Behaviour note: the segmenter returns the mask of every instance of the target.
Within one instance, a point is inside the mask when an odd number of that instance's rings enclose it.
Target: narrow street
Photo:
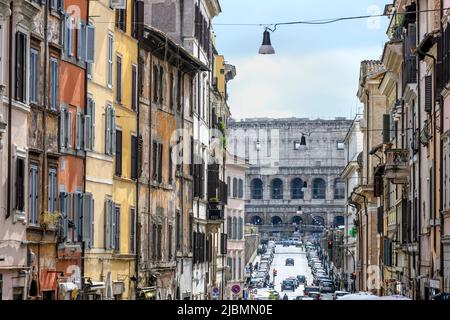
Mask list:
[[[277,269],[277,275],[275,279],[275,290],[280,293],[280,297],[282,298],[286,292],[290,300],[294,300],[298,296],[303,296],[304,285],[299,285],[295,291],[281,291],[281,285],[282,281],[290,277],[297,277],[297,275],[304,275],[307,280],[307,284],[312,283],[313,279],[310,268],[308,266],[306,255],[306,251],[294,246],[284,247],[280,245],[277,245],[275,251],[274,259],[272,265],[272,269]],[[286,259],[291,258],[295,260],[294,266],[286,266]],[[273,281],[273,275],[271,272],[271,281]]]

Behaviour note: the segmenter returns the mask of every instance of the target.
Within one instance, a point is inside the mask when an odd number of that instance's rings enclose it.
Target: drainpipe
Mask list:
[[[13,15],[14,13],[13,4],[11,1],[10,6],[11,14],[9,18],[9,38],[8,59],[9,63],[8,88],[8,160],[7,169],[8,173],[7,178],[7,212],[5,218],[6,220],[10,217],[12,210],[12,198],[11,200],[12,192],[12,181],[11,177],[12,173],[12,96],[13,92],[12,90],[13,82],[12,84],[13,62],[12,50],[13,44]]]
[[[443,155],[444,144],[442,138],[444,131],[444,100],[442,96],[443,95],[439,95],[440,105],[440,133],[441,137],[440,142],[440,160],[441,166],[439,176],[440,174],[440,204],[439,208],[440,216],[439,215],[440,223],[440,274],[439,274],[441,282],[441,292],[445,292],[445,287],[444,280],[445,282],[444,271],[444,255],[445,257],[443,241],[444,219],[443,215],[444,203],[444,192],[446,192],[443,187],[444,175],[442,165],[444,162],[444,153]],[[442,19],[443,13],[441,9],[440,14],[440,28],[441,38],[443,41],[443,28]],[[440,8],[443,9],[443,0],[440,0]],[[441,79],[443,79],[443,68],[441,68]],[[441,44],[441,58],[443,53],[443,47]]]
[[[134,218],[135,226],[134,225],[135,233],[135,239],[134,252],[136,256],[135,267],[136,280],[135,283],[135,300],[139,285],[139,274],[140,252],[140,223],[139,200],[139,190],[140,182],[139,182],[141,174],[140,165],[138,164],[142,163],[142,159],[139,158],[140,154],[139,151],[136,158],[137,159],[136,168],[137,173],[136,178],[136,197],[135,220]],[[137,62],[137,76],[138,78],[136,82],[137,86],[135,94],[137,114],[136,120],[137,132],[137,140],[138,148],[139,150],[140,136],[140,85],[141,73],[144,71],[140,69],[141,64],[140,61],[141,39],[138,39]],[[134,6],[136,6],[137,2],[138,1],[134,2]],[[149,144],[149,148],[152,146]]]
[[[149,130],[148,153],[148,183],[147,187],[148,197],[149,201],[147,211],[148,209],[147,234],[147,259],[146,263],[147,263],[146,269],[148,270],[149,277],[151,278],[150,266],[151,254],[151,238],[150,234],[151,226],[151,191],[152,169],[152,160],[151,162],[152,148],[152,104],[153,96],[152,98],[153,76],[152,78],[153,72],[153,58],[152,51],[149,51],[150,58],[149,69],[150,74],[149,79],[150,79],[149,84],[148,92],[149,100],[148,123]]]
[[[421,226],[422,228],[421,219],[421,205],[422,195],[419,189],[418,196],[418,231],[417,229],[418,236],[417,241],[418,239],[418,272],[420,276],[421,270]],[[420,109],[421,101],[420,81],[421,77],[420,62],[417,60],[417,88],[418,101],[415,106],[417,113],[419,128],[420,133],[421,115]],[[422,185],[421,166],[421,152],[422,147],[420,143],[418,145],[419,149],[418,154],[418,185],[420,189]],[[417,7],[416,18],[417,31],[416,34],[416,43],[418,43],[420,32],[420,13],[420,1],[416,2]],[[420,298],[420,280],[416,287],[417,293],[417,298]]]

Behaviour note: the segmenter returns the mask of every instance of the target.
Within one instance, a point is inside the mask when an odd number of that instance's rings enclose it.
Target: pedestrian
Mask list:
[[[345,291],[349,292],[348,291],[348,281],[346,276],[344,279],[344,285]]]

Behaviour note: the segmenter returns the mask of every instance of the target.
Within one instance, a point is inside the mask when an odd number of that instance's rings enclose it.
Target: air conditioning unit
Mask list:
[[[126,0],[110,0],[110,7],[113,9],[126,9]]]

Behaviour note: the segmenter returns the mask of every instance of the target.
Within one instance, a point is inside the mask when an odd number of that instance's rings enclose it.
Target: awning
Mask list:
[[[89,286],[88,291],[92,291],[103,290],[106,288],[105,283],[106,282],[92,282],[88,284],[90,285]]]

